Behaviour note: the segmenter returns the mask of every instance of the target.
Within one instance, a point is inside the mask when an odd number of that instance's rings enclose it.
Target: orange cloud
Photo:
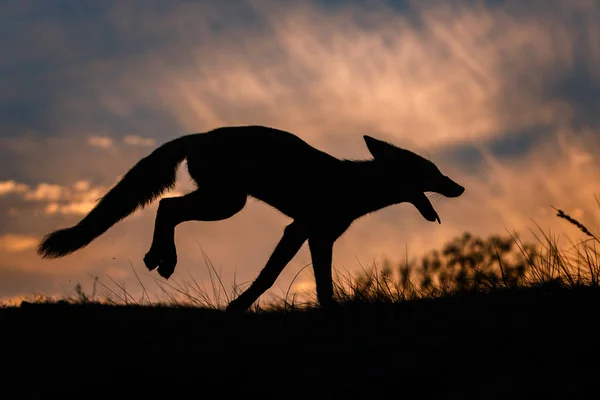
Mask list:
[[[34,236],[29,235],[13,234],[6,234],[0,236],[0,249],[5,252],[12,253],[18,253],[35,248],[37,245],[39,238]]]
[[[37,184],[36,190],[28,191],[23,195],[26,200],[40,200],[55,201],[60,199],[63,195],[63,189],[60,185],[44,183]]]
[[[151,147],[156,145],[156,141],[155,140],[151,138],[147,138],[135,135],[128,135],[123,138],[123,142],[130,145],[147,147]]]
[[[91,136],[89,137],[88,138],[88,143],[92,146],[106,149],[111,147],[114,141],[110,138],[105,136]]]
[[[0,182],[0,196],[5,195],[11,193],[21,193],[26,191],[30,188],[28,186],[22,183],[18,183],[13,180],[10,180],[6,181]]]

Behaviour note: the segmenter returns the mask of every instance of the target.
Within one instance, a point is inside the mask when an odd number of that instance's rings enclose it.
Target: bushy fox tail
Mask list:
[[[44,258],[55,258],[62,257],[86,246],[116,223],[134,212],[150,203],[165,191],[174,187],[175,183],[177,170],[181,162],[186,158],[189,142],[195,135],[186,135],[166,143],[141,160],[105,195],[101,198],[96,206],[75,226],[50,233],[41,242],[38,247],[38,253]]]

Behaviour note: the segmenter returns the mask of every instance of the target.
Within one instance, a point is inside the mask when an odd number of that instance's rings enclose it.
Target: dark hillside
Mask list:
[[[191,308],[116,306],[93,304],[31,304],[0,309],[5,386],[15,398],[172,398],[230,398],[271,393],[280,398],[334,398],[382,396],[396,398],[568,398],[596,398],[598,383],[600,289],[596,287],[557,287],[547,284],[536,288],[498,290],[487,294],[453,295],[439,298],[406,301],[395,304],[347,303],[334,314],[316,310],[272,311],[234,316],[220,311]]]

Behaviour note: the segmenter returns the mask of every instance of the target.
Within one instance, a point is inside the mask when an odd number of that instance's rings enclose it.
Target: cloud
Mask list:
[[[156,145],[156,141],[155,140],[151,138],[147,138],[139,136],[133,135],[128,135],[123,138],[123,142],[130,145],[147,147],[151,147]]]
[[[24,193],[24,198],[27,200],[38,200],[55,201],[61,199],[64,195],[64,189],[60,185],[44,183],[41,183],[37,185],[36,189],[28,191]]]
[[[92,146],[107,149],[111,147],[114,141],[110,138],[105,136],[91,136],[89,137],[88,138],[88,143]]]
[[[0,249],[5,252],[13,253],[18,252],[23,252],[23,251],[35,248],[38,244],[39,238],[32,236],[28,235],[10,234],[0,235]]]
[[[21,193],[26,191],[29,189],[27,185],[21,183],[17,183],[13,180],[8,180],[10,181],[4,181],[0,182],[0,196],[5,195],[11,193]]]
[[[264,29],[227,28],[228,38],[218,37],[212,42],[186,40],[127,61],[128,66],[115,85],[99,87],[101,106],[133,116],[137,112],[130,107],[112,105],[117,103],[162,110],[187,131],[248,122],[266,123],[297,132],[317,143],[322,143],[341,152],[356,152],[359,142],[346,144],[348,135],[369,132],[399,139],[411,146],[423,148],[498,138],[535,126],[567,123],[574,113],[561,97],[549,95],[548,88],[568,77],[575,61],[594,71],[598,63],[592,47],[581,46],[581,36],[591,40],[600,33],[594,24],[577,27],[570,18],[599,12],[580,2],[567,7],[552,1],[543,14],[537,6],[506,2],[506,7],[462,6],[453,9],[434,2],[425,2],[407,15],[383,7],[368,11],[356,3],[329,13],[313,4],[293,3],[283,9],[270,2],[258,2],[254,5],[264,22]],[[189,21],[182,13],[189,13],[191,8],[174,6],[168,17],[147,12],[135,16],[124,12],[130,22],[150,26],[165,20],[178,20],[190,38],[207,34],[207,21]],[[163,57],[163,53],[179,53],[182,58]],[[205,57],[217,51],[219,57]]]
[[[53,215],[59,213],[64,215],[68,215],[70,214],[84,216],[92,210],[96,204],[95,202],[85,201],[81,201],[79,202],[70,202],[66,204],[62,205],[55,203],[50,203],[44,207],[44,213],[48,215]]]
[[[90,182],[85,180],[81,180],[74,183],[73,188],[77,191],[87,191],[90,187]]]
[[[76,181],[72,186],[47,183],[38,183],[35,188],[30,188],[24,184],[11,181],[0,184],[0,188],[6,188],[8,189],[0,192],[0,196],[12,192],[16,194],[25,201],[39,205],[38,209],[42,209],[45,215],[53,215],[58,213],[66,215],[72,214],[77,215],[85,215],[94,207],[97,200],[103,195],[107,188],[102,186],[91,187],[89,181]],[[12,208],[13,212],[17,212],[17,208]]]

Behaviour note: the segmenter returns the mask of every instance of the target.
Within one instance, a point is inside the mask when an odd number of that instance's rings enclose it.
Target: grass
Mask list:
[[[555,208],[558,217],[575,226],[587,237],[574,243],[567,237],[569,246],[560,244],[560,236],[553,235],[536,225],[536,231],[532,231],[538,243],[524,243],[515,231],[506,236],[494,235],[484,239],[465,233],[449,242],[441,249],[426,254],[419,262],[406,260],[403,264],[392,266],[387,260],[380,266],[362,267],[362,272],[355,274],[334,269],[334,280],[336,297],[342,304],[369,303],[387,304],[420,299],[435,299],[447,296],[470,294],[484,294],[494,291],[534,288],[546,285],[563,288],[596,287],[600,286],[600,236],[586,225],[560,209]],[[209,277],[209,288],[199,282],[190,274],[188,281],[166,280],[152,277],[161,294],[154,301],[131,264],[132,270],[142,290],[141,298],[134,298],[124,286],[108,275],[108,282],[103,282],[97,277],[91,276],[93,283],[92,294],[85,293],[79,283],[75,286],[73,295],[58,299],[39,295],[24,300],[29,303],[47,303],[60,302],[72,304],[81,304],[96,302],[103,304],[186,307],[200,307],[220,311],[248,285],[234,282],[230,288],[226,287],[219,271],[203,251],[203,256]],[[305,293],[301,296],[291,290],[300,273],[312,265],[308,264],[301,269],[291,281],[285,294],[266,304],[258,302],[250,310],[255,312],[276,311],[298,311],[318,307],[314,293]],[[98,297],[98,288],[105,293]]]
[[[57,396],[68,398],[144,397],[149,398],[200,396],[241,397],[275,395],[279,398],[370,398],[394,395],[424,398],[590,398],[595,396],[600,349],[597,345],[600,334],[595,317],[600,309],[600,241],[596,231],[557,208],[557,217],[578,228],[586,239],[561,244],[561,238],[536,227],[537,244],[524,243],[516,233],[482,239],[466,233],[416,261],[365,267],[359,274],[335,271],[336,295],[342,307],[331,313],[318,308],[313,295],[302,301],[289,290],[271,303],[257,304],[245,315],[227,315],[222,309],[245,285],[227,288],[209,259],[205,257],[211,278],[207,288],[192,278],[186,284],[158,282],[163,298],[152,301],[140,278],[142,298],[133,298],[123,285],[111,279],[106,284],[95,277],[91,295],[76,286],[73,296],[60,299],[37,297],[18,307],[0,308],[0,342],[8,345],[3,355],[4,365],[11,366],[4,382],[17,385],[23,398]]]

